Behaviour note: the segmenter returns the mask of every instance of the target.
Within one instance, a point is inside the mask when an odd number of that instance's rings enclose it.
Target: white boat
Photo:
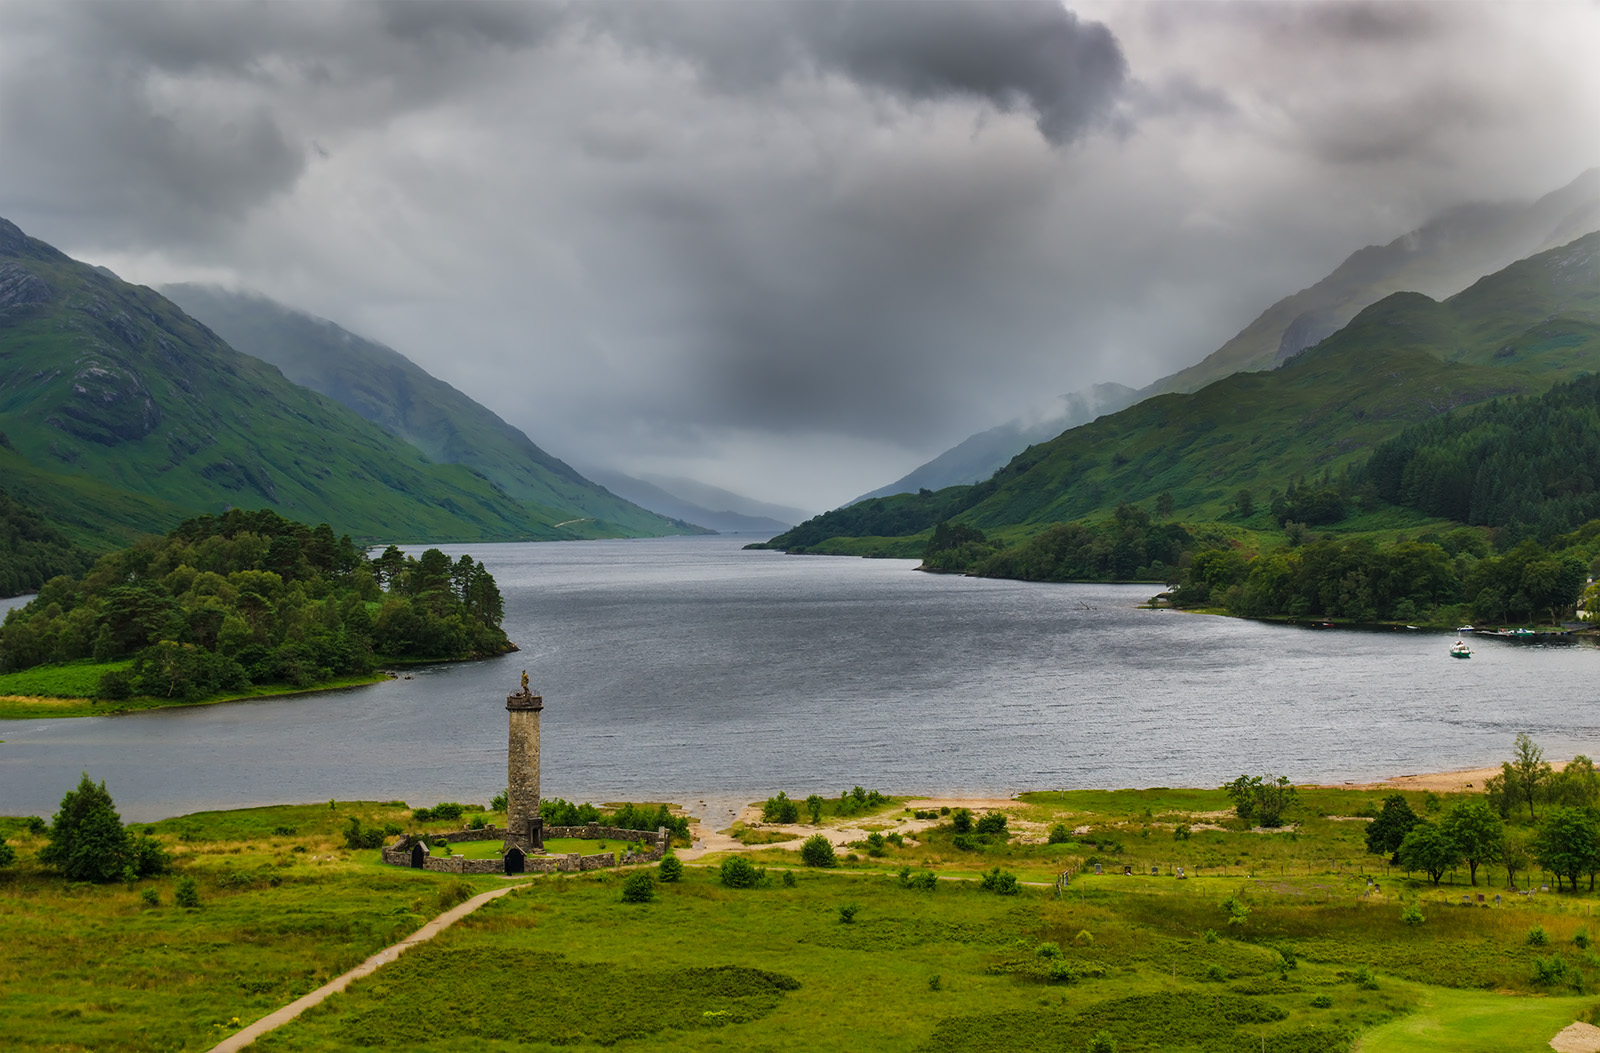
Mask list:
[[[1472,652],[1463,640],[1458,640],[1450,649],[1450,655],[1455,658],[1471,658]]]
[[[1475,631],[1475,627],[1470,624],[1456,628],[1457,633],[1471,633]]]

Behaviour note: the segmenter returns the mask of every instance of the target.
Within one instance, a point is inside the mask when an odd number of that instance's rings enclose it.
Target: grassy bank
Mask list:
[[[1555,1032],[1599,1004],[1600,959],[1587,944],[1600,900],[1594,893],[1509,895],[1501,873],[1447,874],[1439,886],[1409,877],[1363,851],[1363,820],[1385,793],[1305,787],[1291,828],[1275,833],[1240,828],[1220,791],[1173,789],[1029,794],[1003,805],[1007,830],[986,840],[958,840],[951,815],[916,821],[916,800],[872,815],[822,821],[824,828],[868,828],[885,839],[841,845],[836,869],[805,868],[796,853],[769,848],[739,854],[768,871],[757,888],[726,888],[718,878],[723,855],[697,860],[647,904],[622,902],[623,872],[539,877],[262,1041],[261,1050],[355,1050],[388,1046],[399,1033],[418,1050],[554,1048],[840,1050],[1081,1050],[1103,1030],[1123,1053],[1156,1049],[1216,1053],[1417,1050],[1542,1050]],[[330,978],[438,913],[458,878],[378,865],[376,851],[345,849],[342,830],[351,815],[368,827],[416,826],[403,803],[336,803],[201,813],[148,825],[178,858],[175,874],[130,885],[69,885],[33,861],[44,840],[20,821],[0,820],[18,862],[0,871],[0,910],[11,951],[0,964],[8,1041],[20,1049],[197,1050]],[[172,906],[177,881],[196,879],[202,906]],[[982,887],[997,868],[1024,881],[1011,896]],[[1450,799],[1406,793],[1419,812],[1446,808]],[[467,878],[470,890],[501,886],[504,877]],[[1055,875],[1075,870],[1064,896],[1054,895]],[[1506,896],[1500,906],[1476,906],[1478,893]],[[1049,845],[1045,835],[1059,825],[1071,836]]]
[[[197,706],[250,699],[310,694],[378,683],[390,677],[383,671],[334,678],[311,687],[300,687],[290,684],[258,684],[245,688],[221,691],[194,698],[170,699],[147,696],[137,696],[115,701],[97,699],[93,697],[101,675],[107,671],[127,669],[131,661],[108,663],[81,662],[32,669],[0,675],[0,719],[99,716],[155,709]]]

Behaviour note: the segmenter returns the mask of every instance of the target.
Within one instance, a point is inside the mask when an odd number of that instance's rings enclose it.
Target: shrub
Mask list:
[[[438,894],[438,904],[441,911],[448,910],[469,900],[474,894],[473,887],[467,882],[458,878],[440,887]]]
[[[1535,925],[1528,930],[1526,937],[1526,943],[1530,946],[1538,946],[1540,947],[1548,945],[1548,935],[1545,929],[1540,925]]]
[[[496,812],[506,812],[508,805],[508,792],[504,790],[492,798],[489,807],[489,811]]]
[[[1048,959],[1056,959],[1061,958],[1063,953],[1059,943],[1052,941],[1047,941],[1040,944],[1036,950],[1036,954],[1040,957]]]
[[[29,833],[35,835],[42,835],[47,831],[48,826],[42,818],[38,816],[28,816],[25,820],[25,826]]]
[[[1535,957],[1533,982],[1540,985],[1563,984],[1576,980],[1581,980],[1581,976],[1575,976],[1562,956],[1556,953],[1547,959]]]
[[[149,908],[155,908],[160,906],[160,898],[158,890],[153,887],[146,887],[141,894],[141,901],[144,907]]]
[[[133,682],[128,670],[110,670],[100,676],[96,691],[96,697],[116,701],[125,700],[133,694]]]
[[[788,798],[784,791],[780,791],[775,797],[768,798],[762,808],[762,817],[764,821],[788,824],[796,823],[799,818],[799,808],[796,802]]]
[[[999,835],[1005,832],[1007,824],[1007,817],[1004,813],[996,811],[989,811],[976,821],[976,832],[982,835]]]
[[[1092,946],[1094,942],[1094,936],[1089,930],[1080,930],[1075,936],[1073,941],[1075,945],[1084,946]]]
[[[157,843],[144,836],[139,843],[130,839],[103,781],[96,786],[85,772],[77,787],[66,794],[48,832],[49,842],[38,854],[39,863],[59,869],[70,881],[108,882],[119,878],[130,865],[140,874],[162,872],[168,859]],[[140,868],[147,865],[156,868],[147,871]]]
[[[384,825],[383,832],[385,837],[400,836],[403,832],[402,827],[398,823],[389,822]]]
[[[1401,915],[1401,920],[1406,924],[1412,926],[1423,925],[1425,918],[1416,902],[1408,905]]]
[[[903,880],[905,887],[915,890],[932,892],[937,888],[938,880],[937,873],[929,869],[911,874]]]
[[[660,880],[665,883],[671,883],[680,881],[682,876],[684,867],[682,861],[675,856],[666,856],[660,862],[658,867]]]
[[[1217,982],[1225,982],[1227,977],[1223,970],[1217,965],[1214,964],[1208,967],[1205,977],[1206,981]]]
[[[1579,927],[1573,938],[1573,943],[1580,949],[1586,949],[1590,946],[1591,938],[1588,933],[1586,925]]]
[[[966,808],[958,808],[952,814],[952,828],[956,834],[964,834],[971,833],[973,828],[973,820],[971,811]]]
[[[1094,1035],[1086,1048],[1088,1053],[1117,1053],[1117,1046],[1107,1031],[1101,1030]]]
[[[15,849],[6,843],[4,837],[0,835],[0,867],[10,866],[15,860]]]
[[[836,866],[837,860],[833,846],[826,836],[819,833],[811,836],[802,844],[801,857],[803,863],[808,866],[826,868]]]
[[[928,986],[931,991],[940,991],[942,983],[940,974],[933,974],[928,981]]]
[[[1047,844],[1061,844],[1070,842],[1072,838],[1072,834],[1070,829],[1064,824],[1058,823],[1051,827],[1048,833],[1047,840]]]
[[[1333,1003],[1331,997],[1327,995],[1319,995],[1310,1000],[1310,1005],[1315,1008],[1327,1009],[1332,1007]]]
[[[1221,902],[1222,909],[1229,913],[1228,925],[1237,925],[1243,925],[1249,916],[1250,907],[1236,896],[1230,896]]]
[[[414,809],[412,813],[412,819],[416,822],[421,823],[425,823],[433,821],[435,817],[432,810],[426,807]]]
[[[805,800],[805,806],[809,814],[811,825],[820,825],[821,816],[825,801],[820,795],[812,793]]]
[[[838,909],[839,919],[842,924],[852,924],[856,915],[859,910],[859,905],[852,903],[841,905]]]
[[[181,908],[197,908],[201,905],[195,878],[186,876],[180,879],[177,884],[174,895],[174,904]]]
[[[785,887],[792,888],[797,886],[797,880],[793,871],[785,870],[783,874],[782,882]]]
[[[742,856],[734,855],[724,860],[720,868],[719,875],[720,883],[729,888],[754,888],[766,877],[764,869],[755,867],[750,861]]]
[[[383,847],[384,831],[379,829],[363,829],[359,818],[351,816],[343,832],[347,848],[352,850],[363,849],[376,849]]]
[[[650,902],[655,898],[656,892],[655,880],[649,871],[636,871],[628,876],[623,883],[622,890],[622,901],[629,903],[645,903]]]
[[[1015,874],[997,867],[984,875],[981,882],[981,887],[985,890],[994,892],[1000,895],[1016,895],[1019,890],[1018,882]]]
[[[1053,983],[1074,983],[1077,979],[1077,972],[1071,963],[1061,959],[1051,959],[1047,969],[1047,979]]]
[[[984,844],[971,834],[957,834],[953,837],[952,842],[955,848],[965,851],[980,851]]]
[[[1180,823],[1174,829],[1173,834],[1174,840],[1186,841],[1190,839],[1192,831],[1189,825],[1184,823]]]
[[[441,802],[433,807],[431,811],[434,819],[441,821],[455,821],[460,819],[464,811],[463,805],[453,802]]]
[[[1351,976],[1352,982],[1359,988],[1363,990],[1375,990],[1379,987],[1376,978],[1367,965],[1359,965]]]
[[[1212,944],[1219,942],[1220,938],[1216,931],[1208,928],[1204,931],[1203,936],[1204,942]]]
[[[474,814],[469,820],[467,824],[467,828],[473,830],[480,830],[485,828],[486,824],[486,820],[482,814]]]
[[[297,832],[297,827],[284,826],[280,825],[275,827],[273,832],[275,836],[283,836],[281,837],[294,836]]]

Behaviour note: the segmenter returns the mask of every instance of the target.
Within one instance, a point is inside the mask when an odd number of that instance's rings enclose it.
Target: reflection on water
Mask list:
[[[1583,642],[1535,645],[1481,639],[1470,662],[1449,659],[1450,637],[1427,633],[1314,630],[1139,609],[1151,586],[1044,585],[917,574],[912,563],[741,552],[738,539],[698,539],[463,546],[495,573],[507,601],[507,630],[523,651],[487,662],[431,667],[375,687],[295,698],[92,719],[0,722],[0,814],[49,814],[83,769],[106,781],[128,819],[148,819],[202,808],[331,798],[486,801],[504,785],[505,699],[524,667],[543,696],[544,792],[564,798],[706,800],[838,792],[856,784],[903,792],[994,792],[1069,786],[1217,785],[1247,770],[1334,781],[1493,763],[1508,755],[1515,733],[1527,730],[1553,757],[1597,752],[1600,650]]]

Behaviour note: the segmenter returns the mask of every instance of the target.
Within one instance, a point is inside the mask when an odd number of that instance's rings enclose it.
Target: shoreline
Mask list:
[[[87,698],[0,694],[0,720],[28,720],[60,718],[106,717],[153,711],[205,707],[236,702],[297,697],[373,685],[400,678],[400,674],[385,669],[369,675],[343,678],[313,687],[277,689],[275,684],[260,692],[234,693],[194,700],[152,700],[151,704],[127,704],[128,700],[120,702],[100,702]]]

